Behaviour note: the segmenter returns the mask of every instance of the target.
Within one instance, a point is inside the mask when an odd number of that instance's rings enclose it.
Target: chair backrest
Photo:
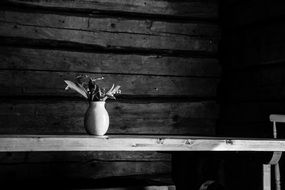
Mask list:
[[[264,165],[263,167],[263,171],[264,179],[263,177],[264,186],[264,190],[268,189],[269,190],[271,189],[271,178],[270,174],[271,172],[271,168],[270,170],[271,165],[275,165],[275,186],[276,190],[281,190],[281,185],[280,178],[281,180],[280,174],[279,161],[282,155],[282,152],[274,152],[272,157],[269,163],[269,165]],[[277,131],[276,124],[277,122],[281,123],[285,123],[285,115],[275,114],[271,114],[269,117],[271,122],[273,122],[273,134],[274,138],[277,138]],[[268,170],[268,171],[265,170],[269,169]]]
[[[285,115],[275,114],[271,114],[269,117],[271,122],[284,122],[285,124]]]
[[[275,114],[271,114],[269,117],[270,121],[273,122],[273,137],[276,138],[277,138],[277,129],[276,124],[277,122],[281,123],[285,123],[285,115]]]

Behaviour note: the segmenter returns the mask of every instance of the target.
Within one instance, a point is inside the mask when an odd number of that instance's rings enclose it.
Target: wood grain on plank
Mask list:
[[[94,161],[99,162],[99,161],[110,162],[128,162],[135,161],[142,162],[146,161],[151,162],[171,162],[171,153],[150,152],[146,151],[140,152],[141,151],[135,152],[130,152],[122,151],[124,152],[110,151],[96,151],[76,152],[70,151],[72,152],[19,152],[7,153],[1,152],[0,155],[1,161],[0,159],[0,164],[6,164],[29,163],[44,163],[59,162],[57,163],[64,162],[83,162],[85,163]]]
[[[170,1],[158,0],[160,1],[152,0],[130,0],[132,1],[126,0],[121,1],[115,0],[110,0],[106,1],[102,0],[95,1],[79,0],[81,1],[67,0],[69,1],[63,0],[59,1],[55,0],[50,1],[44,0],[39,0],[35,1],[27,0],[24,1],[20,0],[9,0],[8,3],[15,3],[21,5],[26,5],[31,7],[52,8],[57,8],[79,10],[90,10],[95,12],[117,12],[134,13],[156,15],[165,15],[181,17],[207,18],[218,18],[218,1],[190,1],[184,2],[180,1],[176,2],[174,1]]]
[[[107,89],[111,87],[113,83],[120,85],[122,90],[122,94],[127,95],[154,96],[160,95],[163,96],[170,96],[174,95],[194,97],[214,97],[216,94],[216,90],[219,79],[215,78],[178,77],[160,76],[130,75],[118,74],[89,74],[89,76],[98,77],[104,76],[105,80],[99,82],[99,85]],[[71,91],[65,91],[66,83],[65,85],[64,80],[74,80],[77,75],[85,73],[63,72],[39,71],[23,71],[1,70],[0,73],[0,88],[1,96],[20,96],[24,95],[28,96],[32,95],[47,96],[77,96],[77,94]]]
[[[90,53],[69,51],[51,50],[19,48],[0,47],[0,63],[1,61],[0,69],[6,69],[37,70],[64,71],[81,72],[104,73],[131,74],[156,75],[187,76],[194,76],[217,77],[221,76],[221,66],[216,58],[189,58],[149,55],[122,54],[100,53]]]
[[[77,16],[54,14],[25,12],[5,11],[0,11],[0,20],[4,22],[31,26],[35,26],[66,29],[81,30],[93,32],[103,32],[124,33],[149,35],[160,36],[170,36],[174,39],[178,36],[198,36],[218,38],[220,35],[220,31],[219,26],[215,24],[199,22],[185,23],[161,21],[147,19],[143,19],[136,20],[133,18],[128,19],[124,18],[104,17],[94,15],[82,16]]]
[[[93,161],[89,162],[78,162],[74,163],[62,162],[58,163],[58,162],[43,163],[39,162],[33,163],[24,163],[26,162],[15,164],[1,164],[0,176],[5,179],[9,179],[13,175],[15,179],[23,179],[27,180],[32,179],[41,179],[45,178],[54,179],[93,179],[122,176],[139,175],[167,174],[171,172],[171,166],[170,162],[135,162],[129,161],[116,162]]]
[[[120,187],[104,188],[93,188],[93,190],[141,190],[143,188],[145,190],[176,190],[176,186],[174,185],[145,185],[147,186],[139,185],[135,185],[137,186],[124,187]]]
[[[213,135],[216,122],[218,115],[218,107],[216,103],[212,102],[195,102],[189,103],[185,102],[175,103],[133,103],[112,102],[105,104],[110,116],[110,125],[108,133],[127,134],[202,134]],[[1,125],[0,130],[2,134],[9,133],[41,134],[64,133],[81,133],[86,134],[83,124],[84,114],[88,106],[86,102],[72,102],[68,101],[58,102],[51,101],[47,102],[32,102],[23,101],[11,103],[2,103],[0,109],[0,121]]]
[[[0,35],[8,37],[15,37],[39,40],[45,40],[65,42],[70,42],[80,44],[93,45],[97,47],[108,48],[129,48],[152,49],[172,50],[191,51],[198,51],[214,53],[217,52],[217,46],[218,40],[214,39],[195,37],[181,36],[174,39],[170,36],[161,36],[141,35],[125,33],[114,33],[98,31],[91,32],[87,31],[70,29],[63,29],[46,27],[36,26],[31,26],[19,24],[3,22],[0,22]]]
[[[18,135],[0,135],[0,151],[4,152],[23,151],[262,151],[266,152],[279,151],[285,151],[285,139],[247,139],[237,138],[215,137],[204,137],[182,136],[165,136],[155,135],[151,136],[133,135],[121,135],[123,136],[116,135],[101,137],[97,137],[86,135]]]

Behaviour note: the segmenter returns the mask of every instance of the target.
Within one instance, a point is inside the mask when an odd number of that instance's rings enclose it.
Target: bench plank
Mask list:
[[[182,136],[155,136],[129,135],[114,135],[98,137],[86,135],[0,135],[0,152],[27,151],[285,151],[285,140],[263,139],[236,139],[216,137],[204,137]]]

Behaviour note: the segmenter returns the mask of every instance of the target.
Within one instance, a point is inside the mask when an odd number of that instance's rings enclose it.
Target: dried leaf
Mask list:
[[[120,88],[120,86],[116,86],[113,90],[113,94],[118,93]]]
[[[98,80],[103,80],[105,78],[103,77],[97,77],[99,78],[91,79],[94,83],[95,82]]]
[[[117,99],[112,95],[106,94],[107,97],[113,99]]]
[[[89,94],[87,90],[85,89],[83,85],[79,84],[77,84],[80,89],[83,90],[87,97],[87,100],[89,98]],[[84,97],[85,97],[85,96],[84,95]]]
[[[68,90],[69,88],[77,92],[83,96],[87,99],[88,99],[88,94],[87,92],[82,85],[73,83],[74,82],[66,80],[64,81],[67,85],[68,86],[64,89]]]
[[[107,91],[103,88],[101,88],[97,85],[96,81],[105,79],[103,78],[105,77],[92,78],[87,75],[80,75],[76,77],[76,82],[72,82],[67,80],[65,81],[67,85],[66,90],[70,88],[75,91],[79,93],[83,96],[90,101],[104,101],[108,98],[113,99],[117,99],[113,96],[116,94],[120,93],[119,86],[114,87],[115,85],[113,84],[111,88],[106,92]]]
[[[108,90],[107,94],[112,92],[112,91],[114,87],[114,83],[111,88]]]
[[[93,79],[89,79],[88,86],[89,91],[92,93],[93,92],[95,88],[95,83],[91,80]]]
[[[101,99],[105,97],[105,89],[101,88],[99,88],[99,99]]]

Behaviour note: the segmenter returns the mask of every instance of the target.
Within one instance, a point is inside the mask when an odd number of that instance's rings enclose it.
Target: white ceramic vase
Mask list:
[[[91,135],[102,136],[106,133],[109,127],[109,116],[107,111],[105,108],[105,101],[98,101],[94,102],[90,102],[89,105],[89,106],[85,114],[84,121],[84,126],[87,133]]]

